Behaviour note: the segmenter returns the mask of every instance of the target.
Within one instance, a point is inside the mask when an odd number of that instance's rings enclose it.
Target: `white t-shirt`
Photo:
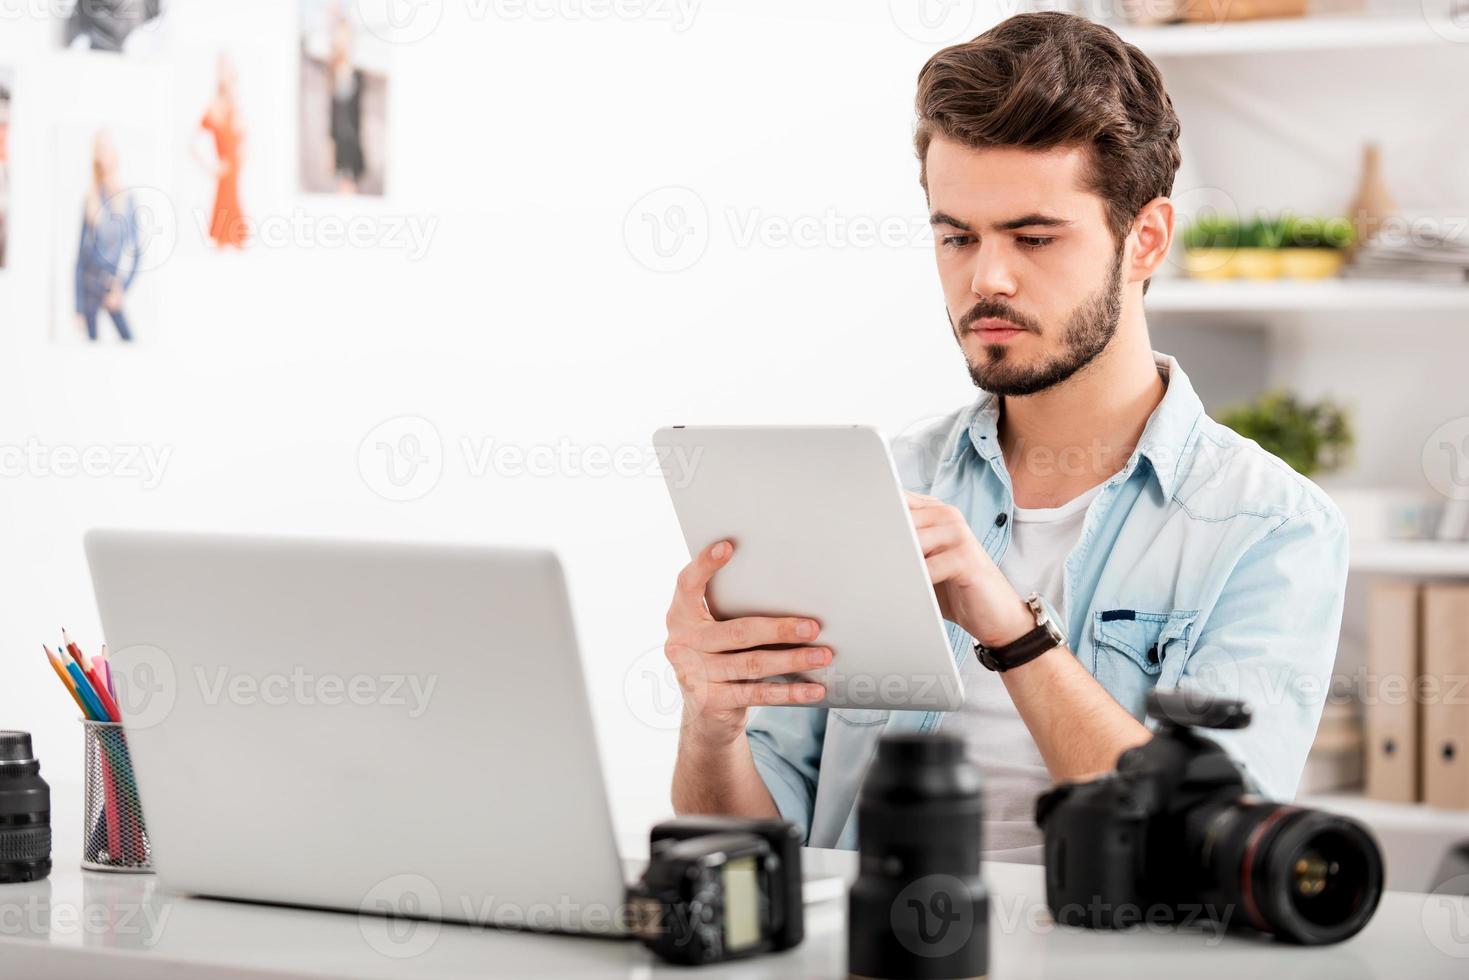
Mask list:
[[[967,699],[959,710],[944,716],[939,730],[964,737],[969,757],[982,772],[983,812],[983,851],[986,859],[1027,863],[1042,863],[1042,835],[1034,820],[1035,799],[1053,785],[1045,763],[1000,677],[969,656],[960,668]],[[1015,508],[1010,542],[999,569],[1022,596],[1036,590],[1048,599],[1064,620],[1066,613],[1063,592],[1064,562],[1078,541],[1088,506],[1102,488],[1101,483],[1057,508]]]

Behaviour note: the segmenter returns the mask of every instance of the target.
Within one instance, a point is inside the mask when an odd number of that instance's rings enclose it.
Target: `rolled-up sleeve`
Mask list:
[[[747,721],[746,732],[754,762],[783,819],[800,827],[803,842],[809,840],[826,722],[827,709],[780,706],[759,706],[751,710]]]
[[[1248,549],[1228,577],[1182,668],[1179,685],[1247,702],[1253,718],[1245,729],[1206,731],[1243,768],[1254,792],[1278,802],[1294,799],[1328,694],[1338,645],[1348,570],[1349,542],[1345,520],[1333,503],[1322,507],[1286,518]]]

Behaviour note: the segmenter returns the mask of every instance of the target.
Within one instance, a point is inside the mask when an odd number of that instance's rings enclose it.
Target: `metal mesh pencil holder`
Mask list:
[[[85,810],[82,868],[95,871],[138,873],[151,872],[151,850],[125,733],[121,725],[113,722],[84,721],[85,761]]]

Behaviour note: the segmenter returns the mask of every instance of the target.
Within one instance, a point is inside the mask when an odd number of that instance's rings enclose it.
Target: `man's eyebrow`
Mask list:
[[[992,229],[999,231],[1012,230],[1030,227],[1065,227],[1074,224],[1071,220],[1035,212],[992,225]],[[941,211],[934,211],[930,217],[930,225],[944,224],[964,231],[973,231],[970,225]]]

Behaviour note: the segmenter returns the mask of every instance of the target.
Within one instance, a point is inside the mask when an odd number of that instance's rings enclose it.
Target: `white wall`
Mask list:
[[[51,51],[48,24],[0,5],[0,60],[18,63],[11,268],[0,276],[0,445],[168,453],[162,481],[147,489],[131,474],[60,478],[31,469],[0,481],[0,724],[34,731],[48,775],[76,780],[81,739],[37,647],[64,624],[85,642],[100,638],[79,535],[95,524],[553,544],[568,564],[620,828],[635,833],[666,810],[676,717],[652,702],[641,671],[659,667],[665,601],[685,553],[657,476],[473,475],[460,440],[518,446],[643,451],[655,426],[678,422],[872,422],[894,432],[973,396],[949,334],[922,230],[924,211],[910,147],[912,80],[938,42],[981,30],[992,15],[976,11],[971,30],[926,34],[890,5],[703,0],[684,24],[673,1],[609,7],[528,3],[531,10],[648,10],[644,18],[515,15],[526,5],[446,0],[437,29],[392,51],[389,196],[376,202],[295,195],[295,14],[289,0],[178,2],[170,42],[189,46],[188,62],[141,63]],[[47,333],[54,190],[46,155],[51,129],[103,101],[137,113],[158,132],[171,162],[159,183],[180,215],[182,241],[156,271],[164,317],[134,347],[53,345]],[[285,245],[218,257],[190,239],[210,191],[181,153],[206,96],[209,36],[253,53],[240,76],[250,140],[244,205],[249,213],[306,228]],[[1329,208],[1351,193],[1355,162],[1316,111],[1334,84],[1369,85],[1334,71],[1314,87],[1268,85],[1282,127],[1319,127],[1283,165],[1228,158],[1228,146],[1202,143],[1201,182],[1263,175],[1259,198]],[[1349,388],[1365,413],[1410,381],[1443,392],[1428,417],[1458,404],[1462,338],[1402,352],[1387,379],[1360,362],[1291,360],[1310,390]],[[375,492],[386,472],[358,449],[379,424],[406,416],[425,418],[442,441],[442,479],[421,499],[396,503]],[[672,222],[683,205],[707,248],[689,268],[659,272],[647,222]],[[374,215],[383,247],[340,247],[321,240],[322,220]],[[1427,99],[1369,107],[1399,120],[1399,138],[1435,133],[1445,120]],[[1189,133],[1205,134],[1212,90],[1199,83],[1180,98]],[[420,256],[391,244],[407,222],[432,231]],[[1444,187],[1463,189],[1461,157],[1433,172]],[[1430,418],[1414,418],[1412,432],[1372,432],[1372,443],[1417,435]],[[1412,181],[1417,170],[1394,151],[1393,174]]]
[[[79,535],[93,525],[254,530],[555,545],[567,561],[620,823],[635,830],[666,811],[676,721],[623,691],[659,660],[664,606],[685,553],[659,477],[473,476],[458,443],[645,450],[653,428],[673,422],[869,421],[894,429],[970,398],[923,242],[883,248],[837,231],[832,247],[779,245],[781,231],[803,220],[896,224],[907,240],[925,219],[909,142],[911,82],[930,48],[896,30],[885,11],[706,1],[686,31],[662,20],[475,19],[476,5],[447,2],[439,29],[395,50],[389,121],[393,147],[387,200],[302,199],[294,194],[294,14],[288,1],[178,4],[174,43],[196,25],[267,53],[280,71],[240,77],[249,123],[246,210],[298,219],[378,214],[385,234],[400,220],[433,223],[428,249],[416,261],[399,248],[334,248],[309,241],[217,257],[187,239],[210,195],[179,150],[165,185],[183,216],[182,241],[159,270],[167,317],[133,348],[57,346],[47,339],[51,183],[44,147],[54,120],[127,89],[173,145],[196,124],[206,93],[193,69],[188,92],[172,68],[50,51],[45,25],[22,19],[0,25],[0,58],[20,63],[15,129],[13,267],[0,277],[0,444],[168,451],[164,479],[150,490],[129,476],[54,478],[30,472],[0,482],[1,724],[34,731],[48,775],[76,778],[81,738],[37,648],[63,625],[94,644],[100,636]],[[442,481],[418,501],[390,502],[372,491],[383,470],[359,468],[359,445],[379,423],[405,415],[427,418],[444,441]],[[680,272],[650,272],[641,214],[624,221],[639,198],[667,184],[690,188],[708,213],[706,253]],[[752,220],[776,245],[753,245],[743,237]]]

